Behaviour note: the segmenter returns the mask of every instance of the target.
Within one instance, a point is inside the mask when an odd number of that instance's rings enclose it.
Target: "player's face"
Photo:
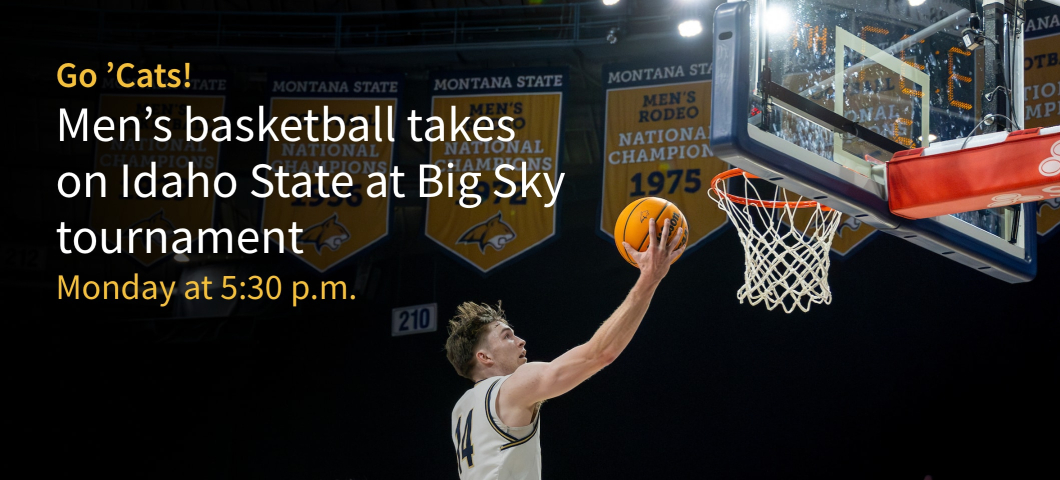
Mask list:
[[[491,352],[495,362],[505,371],[510,373],[515,371],[519,367],[527,362],[525,346],[526,342],[515,335],[513,330],[505,324],[501,322],[494,322],[491,334]]]

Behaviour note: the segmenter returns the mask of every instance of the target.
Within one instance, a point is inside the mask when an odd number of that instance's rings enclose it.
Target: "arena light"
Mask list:
[[[185,254],[181,253],[179,253],[173,256],[174,261],[181,263],[186,263],[190,261],[189,257]]]
[[[922,5],[925,1],[926,0],[909,0],[909,5],[914,6],[914,7]]]
[[[780,7],[770,7],[766,14],[764,19],[765,27],[772,33],[786,33],[792,24],[792,19],[787,9]]]
[[[701,33],[703,29],[700,21],[693,19],[691,20],[687,20],[683,22],[678,25],[678,30],[681,36],[686,37],[692,37],[697,35]]]
[[[617,4],[621,0],[602,0],[602,3],[606,6],[612,6]]]

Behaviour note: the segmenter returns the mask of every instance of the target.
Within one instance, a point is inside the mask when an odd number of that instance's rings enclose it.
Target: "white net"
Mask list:
[[[833,238],[843,214],[780,188],[766,187],[773,191],[769,199],[763,199],[751,180],[758,178],[738,170],[731,170],[715,178],[710,194],[737,229],[745,257],[744,285],[738,290],[737,296],[741,303],[746,299],[752,306],[764,301],[767,309],[772,310],[780,305],[787,314],[798,308],[806,313],[813,304],[830,304],[831,296],[827,275],[830,264],[829,254]],[[743,197],[732,194],[728,188],[738,188],[741,183]]]

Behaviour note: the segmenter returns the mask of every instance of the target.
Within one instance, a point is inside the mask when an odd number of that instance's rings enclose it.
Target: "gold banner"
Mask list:
[[[617,217],[630,202],[643,196],[657,196],[673,202],[685,214],[688,224],[688,248],[692,247],[727,224],[726,215],[708,195],[710,180],[729,166],[714,156],[709,145],[709,132],[711,81],[695,81],[684,83],[611,89],[607,91],[603,184],[599,229],[612,238]]]
[[[394,144],[387,139],[387,123],[395,120],[387,114],[388,106],[397,115],[397,98],[296,98],[274,97],[271,101],[270,112],[279,122],[289,116],[304,117],[311,110],[315,116],[321,116],[326,104],[330,116],[339,116],[347,127],[342,139],[337,141],[323,141],[323,121],[317,122],[311,127],[312,134],[302,133],[299,141],[289,142],[281,136],[278,141],[269,141],[267,163],[272,169],[267,176],[277,189],[279,167],[288,175],[304,171],[312,178],[311,196],[303,198],[283,198],[277,191],[263,200],[262,223],[264,229],[278,228],[287,231],[295,222],[302,231],[292,245],[291,235],[284,236],[284,249],[321,272],[334,267],[387,236],[389,223],[390,169]],[[356,125],[348,120],[358,116],[368,119],[369,133],[364,141],[350,140],[350,129]],[[299,180],[287,175],[284,179],[284,189],[288,195]],[[327,175],[321,189],[315,175],[321,167]],[[329,135],[336,136],[337,122],[329,124]],[[383,178],[369,178],[370,173],[382,173]],[[294,252],[295,245],[303,251],[300,255]],[[383,135],[375,136],[377,126]],[[341,172],[347,173],[349,177],[337,175]]]
[[[433,142],[430,147],[430,163],[441,169],[440,181],[445,185],[439,196],[427,198],[426,235],[450,252],[485,273],[511,260],[555,235],[557,214],[555,199],[549,185],[558,192],[560,174],[558,165],[562,92],[524,93],[433,97],[432,114],[450,120],[453,106],[458,120],[469,116],[468,127],[480,116],[488,116],[495,121],[505,115],[513,118],[514,138],[509,142],[495,140],[487,142],[461,140]],[[460,206],[461,176],[467,173],[480,173],[473,193],[481,195],[481,203],[473,208]],[[492,130],[479,129],[479,135],[508,138],[509,134],[500,128]],[[514,188],[497,177],[496,170],[500,164],[511,164],[515,170],[502,170],[500,175],[516,184]],[[496,193],[508,194],[514,192],[514,196],[503,198]],[[448,175],[452,175],[452,191],[448,186]],[[528,186],[533,185],[541,197]],[[426,185],[429,194],[434,187]],[[464,204],[475,203],[469,199]]]
[[[1060,125],[1060,55],[1060,34],[1024,40],[1024,84],[1025,100],[1024,104],[1025,116],[1025,128],[1046,127]]]
[[[1060,33],[1052,35],[1025,40],[1024,53],[1025,128],[1044,127],[1060,125],[1060,58]],[[1038,202],[1037,227],[1039,235],[1045,236],[1054,231],[1060,223],[1060,198]]]
[[[140,118],[140,141],[133,140],[131,127],[126,129],[126,140],[120,140],[116,130],[112,142],[98,142],[95,156],[95,171],[105,174],[108,190],[106,198],[94,198],[92,202],[90,228],[112,232],[116,229],[164,229],[172,242],[174,229],[186,228],[195,236],[199,229],[212,228],[214,208],[213,183],[218,170],[219,143],[208,137],[199,142],[186,140],[187,106],[191,107],[193,115],[209,119],[223,115],[225,97],[208,95],[135,95],[101,94],[99,115],[113,118],[117,127],[119,117],[135,116]],[[130,252],[128,240],[122,245],[122,249],[144,265],[150,265],[172,254],[172,245],[151,244],[149,249],[141,236],[131,245],[134,250]],[[155,165],[156,193],[151,199],[136,196],[133,184],[138,174],[151,171],[152,161]],[[171,182],[162,176],[172,172],[179,173],[184,194],[175,198],[165,198],[162,194],[164,186]],[[189,164],[193,164],[195,173],[204,173],[208,179],[208,196],[202,197],[204,185],[200,180],[194,183],[194,196],[186,196]],[[161,115],[170,116],[170,140],[163,142],[153,140],[155,136],[166,137],[163,132],[155,128],[155,118]],[[128,165],[129,198],[121,198],[122,165]],[[145,179],[141,184],[142,192],[151,187]],[[151,107],[153,116],[146,119],[146,107]],[[202,135],[201,128],[192,131],[195,137]]]
[[[841,222],[837,229],[832,241],[831,252],[844,257],[856,251],[861,245],[879,231],[854,217],[841,213]],[[803,208],[796,211],[794,219],[797,229],[804,230],[812,216],[813,208]],[[787,198],[791,200],[799,198],[797,194],[789,193]]]

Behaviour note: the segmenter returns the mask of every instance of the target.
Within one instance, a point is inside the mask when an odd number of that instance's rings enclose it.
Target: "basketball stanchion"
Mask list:
[[[842,216],[840,212],[799,196],[796,201],[789,201],[789,191],[776,187],[771,200],[764,200],[752,181],[760,178],[740,169],[731,169],[713,177],[709,194],[727,214],[728,218],[736,227],[744,252],[745,261],[744,284],[738,291],[737,296],[741,303],[746,299],[752,306],[764,301],[767,309],[772,310],[779,305],[789,314],[796,308],[808,313],[811,304],[830,304],[831,294],[827,277],[830,261],[831,244]],[[744,197],[729,193],[729,179],[737,182],[742,178]],[[797,214],[801,210],[809,212],[809,216]]]

